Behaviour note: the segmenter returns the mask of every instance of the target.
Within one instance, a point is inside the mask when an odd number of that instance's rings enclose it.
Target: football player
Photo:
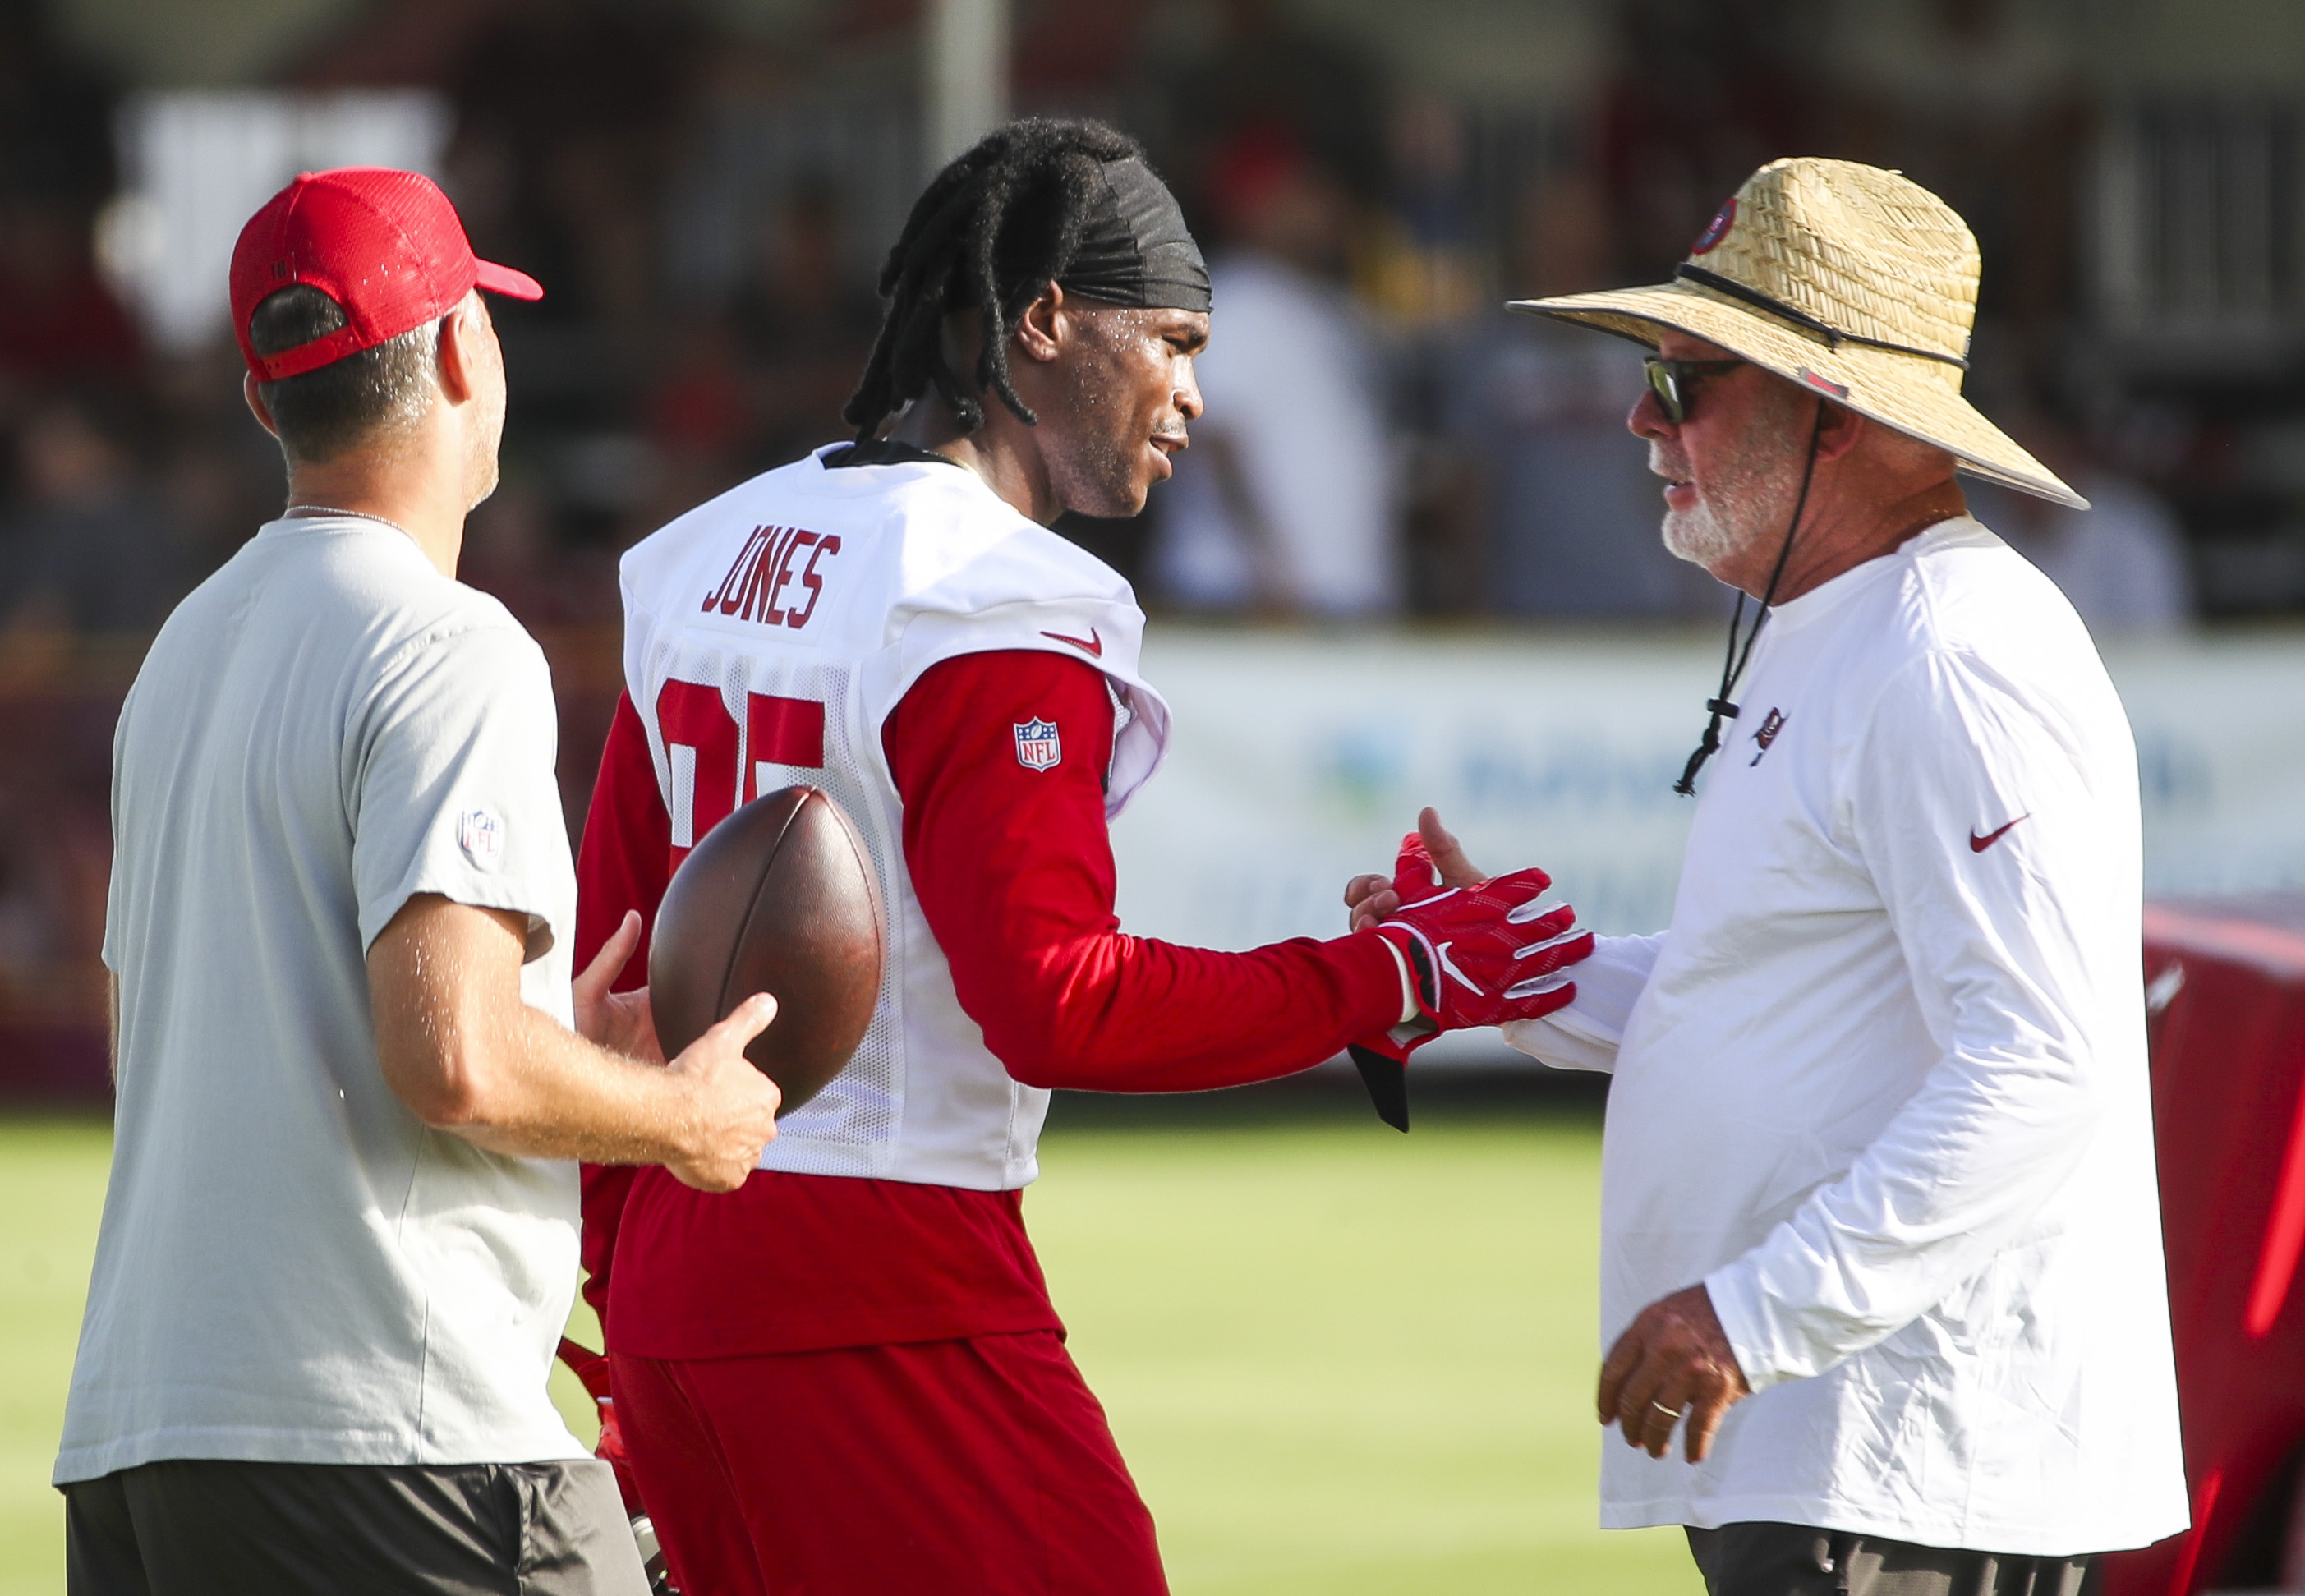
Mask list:
[[[1175,200],[1131,140],[1096,123],[1031,120],[1001,128],[937,174],[883,268],[886,320],[848,414],[857,437],[753,480],[670,523],[625,557],[625,683],[583,843],[581,957],[634,909],[649,916],[685,851],[741,802],[798,781],[826,789],[853,815],[872,851],[889,916],[886,980],[870,1031],[841,1076],[793,1116],[741,1193],[706,1202],[651,1172],[595,1171],[587,1189],[586,1250],[630,1458],[682,1587],[720,1593],[1158,1592],[1165,1589],[1152,1528],[1095,1401],[1070,1361],[1020,1213],[1051,1087],[1155,1093],[1224,1087],[1298,1072],[1357,1043],[1398,1057],[1436,1031],[1552,1012],[1574,993],[1564,973],[1592,945],[1533,870],[1458,891],[1424,890],[1375,930],[1227,955],[1121,934],[1107,823],[1158,765],[1170,717],[1138,669],[1144,616],[1119,575],[1046,529],[1062,513],[1135,514],[1202,410],[1192,362],[1210,335],[1210,280]]]

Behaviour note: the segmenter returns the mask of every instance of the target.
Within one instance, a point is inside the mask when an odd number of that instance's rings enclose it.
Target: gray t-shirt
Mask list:
[[[374,520],[330,517],[272,522],[170,616],[141,667],[116,730],[113,803],[115,846],[104,955],[120,987],[116,1145],[55,1476],[59,1484],[170,1457],[415,1465],[583,1456],[547,1396],[546,1376],[576,1278],[578,1196],[574,1165],[499,1156],[421,1124],[383,1080],[373,1038],[365,952],[409,897],[422,892],[529,916],[525,999],[567,1022],[575,883],[553,773],[557,731],[549,673],[540,649],[498,602],[439,575],[408,536]]]

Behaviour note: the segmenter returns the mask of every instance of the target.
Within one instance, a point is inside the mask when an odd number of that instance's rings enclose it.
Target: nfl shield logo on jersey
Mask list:
[[[458,816],[456,827],[457,841],[463,851],[472,862],[484,868],[493,868],[499,862],[504,841],[504,823],[493,810],[482,805],[464,811]]]
[[[1047,770],[1059,764],[1062,756],[1058,727],[1051,722],[1036,718],[1025,723],[1016,723],[1014,726],[1018,762],[1026,768],[1036,771]]]

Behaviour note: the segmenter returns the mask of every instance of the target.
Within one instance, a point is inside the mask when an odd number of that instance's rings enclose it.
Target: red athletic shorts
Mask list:
[[[672,1581],[688,1596],[1166,1596],[1153,1526],[1114,1443],[1104,1414],[1054,1332],[1039,1331],[805,1353],[673,1361],[611,1354],[616,1406],[641,1493],[665,1546]]]

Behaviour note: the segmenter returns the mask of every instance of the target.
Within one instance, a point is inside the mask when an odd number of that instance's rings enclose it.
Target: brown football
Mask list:
[[[670,1058],[754,991],[769,991],[779,1004],[775,1020],[746,1048],[746,1057],[778,1084],[787,1113],[807,1102],[846,1065],[870,1024],[882,978],[884,916],[869,853],[853,821],[825,793],[812,786],[793,786],[758,798],[715,826],[685,859],[668,887],[655,923],[649,961],[651,999],[661,1048]]]

